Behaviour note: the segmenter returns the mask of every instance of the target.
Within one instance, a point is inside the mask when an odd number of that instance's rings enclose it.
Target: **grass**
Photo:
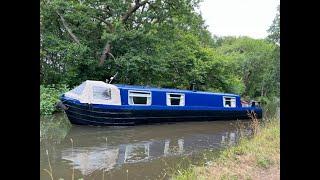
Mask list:
[[[266,119],[263,123],[256,124],[258,123],[253,119],[252,125],[255,129],[253,130],[255,134],[252,138],[242,137],[237,146],[233,146],[221,151],[217,158],[213,159],[211,165],[204,165],[187,169],[183,171],[177,171],[172,177],[172,179],[179,180],[204,179],[236,180],[237,179],[280,179],[280,121],[278,117]],[[210,157],[210,154],[206,155]]]
[[[53,173],[50,161],[49,156],[48,150],[46,150],[46,153],[48,158],[49,170],[47,169],[42,169],[46,172],[47,172],[51,179],[52,180],[53,180]]]
[[[193,179],[197,179],[197,175],[196,173],[192,168],[192,167],[190,168],[185,170],[179,171],[181,170],[178,170],[178,174],[174,179],[178,180]]]

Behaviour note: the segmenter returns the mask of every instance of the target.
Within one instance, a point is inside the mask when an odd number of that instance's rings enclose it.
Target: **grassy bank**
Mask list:
[[[179,180],[192,179],[259,179],[280,179],[280,127],[279,118],[274,118],[265,120],[265,123],[259,125],[257,133],[253,138],[242,138],[237,146],[228,148],[222,151],[218,157],[214,159],[206,166],[189,168],[188,170],[180,171],[173,176],[173,179]]]

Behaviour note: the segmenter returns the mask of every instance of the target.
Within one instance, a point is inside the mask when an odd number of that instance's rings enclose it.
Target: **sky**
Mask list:
[[[280,4],[280,0],[204,0],[200,4],[200,11],[202,16],[205,20],[205,24],[208,25],[208,29],[213,35],[222,36],[248,36],[256,39],[263,38],[267,37],[267,30],[271,24],[277,12],[277,6]]]

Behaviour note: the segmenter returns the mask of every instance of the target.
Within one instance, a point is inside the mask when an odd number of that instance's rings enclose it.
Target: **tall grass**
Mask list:
[[[53,173],[50,161],[48,150],[46,150],[46,154],[48,159],[49,171],[48,169],[44,169],[44,171],[48,173],[51,179],[52,180],[53,180]]]
[[[249,117],[251,122],[250,123],[250,128],[252,132],[252,134],[253,136],[257,134],[259,132],[260,128],[260,124],[258,119],[256,115],[256,113],[252,112],[248,112],[248,117]]]
[[[74,153],[74,149],[73,140],[71,137],[70,139],[72,147],[72,157],[74,157],[73,155]],[[74,166],[72,166],[72,178],[70,179],[74,180]]]

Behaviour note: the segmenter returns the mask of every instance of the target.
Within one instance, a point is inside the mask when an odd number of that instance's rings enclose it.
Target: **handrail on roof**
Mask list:
[[[112,84],[110,83],[114,80],[112,79],[115,79],[118,74],[118,72],[116,72],[114,76],[113,74],[112,78],[111,76],[109,80],[107,78],[106,80],[107,85],[108,84]]]

